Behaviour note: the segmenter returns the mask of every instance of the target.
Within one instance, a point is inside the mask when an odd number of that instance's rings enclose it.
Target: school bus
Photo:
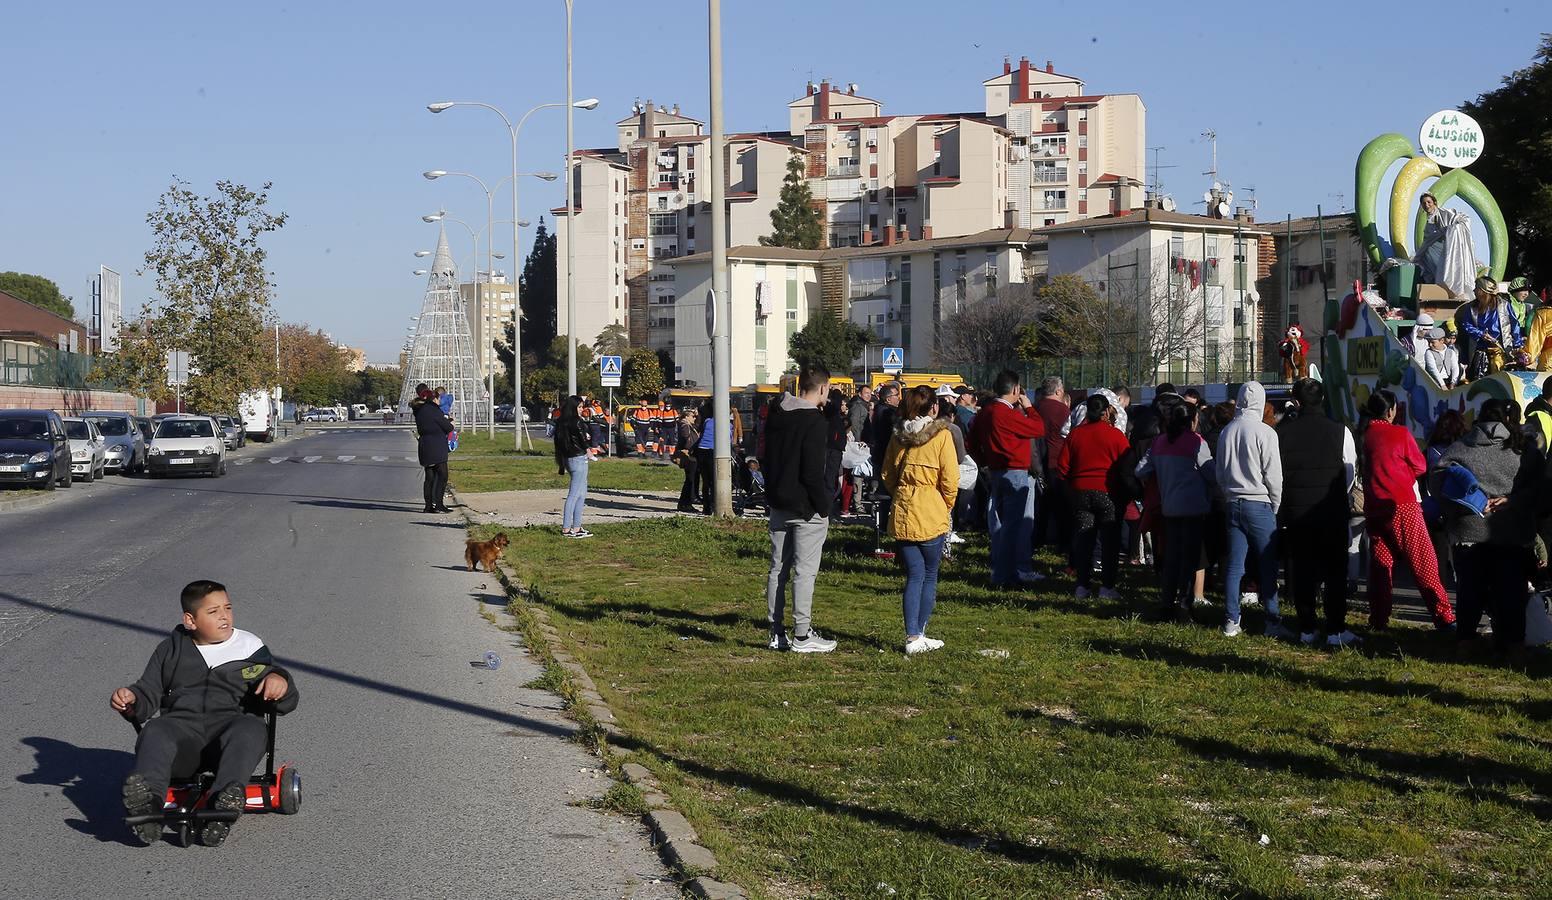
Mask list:
[[[891,375],[881,372],[873,372],[870,378],[870,385],[875,391],[883,384],[891,381],[899,383],[903,388],[911,388],[921,385],[936,387],[944,385],[957,386],[965,383],[962,377],[956,374],[926,373],[903,372],[898,375]]]

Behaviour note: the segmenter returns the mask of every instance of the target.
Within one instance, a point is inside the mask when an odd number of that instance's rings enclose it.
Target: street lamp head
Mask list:
[[[418,276],[422,276],[428,274],[428,270],[422,269],[417,269],[413,271],[414,275]]]
[[[434,114],[442,112],[456,104],[454,102],[445,101],[441,102],[436,102],[428,105],[427,109]]]
[[[432,251],[426,250],[414,251],[414,256],[417,258],[423,258],[432,255]]]
[[[435,214],[430,214],[421,216],[423,222],[430,223],[435,223],[441,221],[443,218],[444,214],[440,213]]]
[[[519,219],[515,224],[520,228],[525,228],[531,226],[531,221],[524,219]]]
[[[575,108],[586,110],[590,110],[594,109],[600,105],[599,99],[595,98],[588,98],[572,103]]]
[[[435,180],[448,174],[445,170],[430,170],[422,173],[423,177],[429,180]]]
[[[492,253],[493,258],[498,259],[505,259],[505,253],[498,251]]]
[[[535,178],[536,177],[547,182],[554,182],[559,177],[556,173],[550,172],[538,172],[532,173]]]

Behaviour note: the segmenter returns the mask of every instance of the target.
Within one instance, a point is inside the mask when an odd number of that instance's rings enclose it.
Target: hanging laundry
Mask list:
[[[1190,285],[1193,290],[1198,287],[1201,281],[1201,273],[1198,262],[1195,259],[1189,262],[1189,269]]]

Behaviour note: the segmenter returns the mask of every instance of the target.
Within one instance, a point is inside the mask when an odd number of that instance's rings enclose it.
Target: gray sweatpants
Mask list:
[[[768,623],[772,631],[784,632],[784,604],[787,585],[792,584],[793,637],[807,636],[810,629],[813,591],[829,526],[829,518],[817,515],[806,519],[793,512],[772,507],[769,516],[769,532],[772,546],[771,563],[767,583]]]

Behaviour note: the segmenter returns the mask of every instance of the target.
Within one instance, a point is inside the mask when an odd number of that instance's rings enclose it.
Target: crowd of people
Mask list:
[[[1552,510],[1552,402],[1537,400],[1524,413],[1510,400],[1485,402],[1469,428],[1458,413],[1442,418],[1425,451],[1398,417],[1396,395],[1382,388],[1369,395],[1355,430],[1327,415],[1325,389],[1317,379],[1299,379],[1286,399],[1270,402],[1261,383],[1245,382],[1234,401],[1208,404],[1196,390],[1158,384],[1149,403],[1134,405],[1125,387],[1093,390],[1073,404],[1060,378],[1046,378],[1032,397],[1012,370],[999,373],[989,390],[888,384],[848,399],[830,391],[828,372],[811,366],[756,422],[758,453],[770,511],[771,559],[767,590],[770,648],[812,653],[835,649],[813,626],[812,595],[831,518],[868,502],[903,571],[902,608],[904,651],[912,656],[944,646],[927,633],[937,594],[940,566],[962,530],[985,527],[989,545],[988,581],[996,588],[1019,591],[1053,576],[1035,568],[1037,547],[1059,552],[1077,600],[1121,601],[1123,588],[1151,581],[1159,587],[1158,619],[1191,623],[1213,587],[1222,597],[1221,635],[1230,639],[1244,633],[1243,609],[1259,605],[1264,635],[1312,647],[1343,648],[1361,643],[1348,621],[1348,601],[1366,577],[1369,630],[1390,627],[1397,569],[1416,587],[1437,631],[1466,647],[1478,647],[1482,616],[1491,619],[1492,648],[1503,655],[1524,653],[1528,609],[1547,572],[1544,537]],[[1122,565],[1130,565],[1143,577],[1121,580]],[[1292,597],[1294,616],[1284,619],[1284,598]],[[784,609],[791,589],[791,632]]]

